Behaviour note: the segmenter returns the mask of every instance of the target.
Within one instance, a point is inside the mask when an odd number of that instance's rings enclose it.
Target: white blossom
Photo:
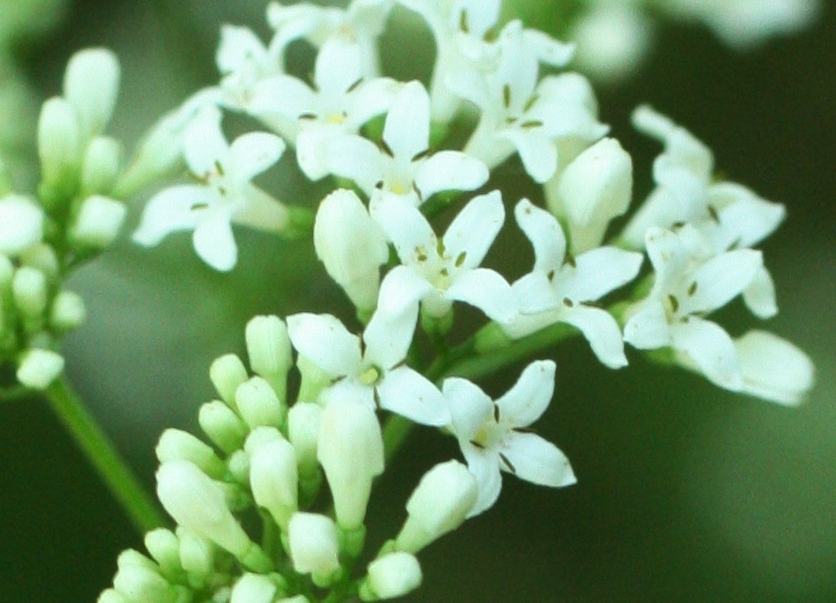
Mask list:
[[[784,405],[798,405],[814,385],[814,366],[809,357],[792,343],[765,331],[752,330],[734,341],[743,380],[742,392]]]
[[[575,326],[584,334],[599,360],[610,368],[619,368],[627,365],[620,328],[614,318],[605,310],[595,306],[594,302],[610,292],[633,280],[639,271],[643,259],[641,254],[610,247],[601,247],[587,251],[575,257],[567,254],[565,237],[557,220],[545,210],[535,207],[527,200],[521,200],[515,208],[515,216],[520,227],[531,242],[535,252],[535,262],[532,272],[518,279],[512,286],[521,314],[507,324],[500,323],[511,337],[521,337],[551,324],[562,322]]]
[[[221,113],[217,108],[205,107],[188,126],[184,135],[184,154],[190,171],[201,183],[174,186],[157,193],[146,205],[139,228],[133,235],[134,241],[147,246],[157,245],[168,233],[181,230],[193,230],[193,241],[196,252],[211,267],[223,271],[231,270],[237,261],[237,249],[230,224],[234,222],[267,231],[282,231],[289,221],[286,207],[249,181],[279,160],[285,148],[283,141],[275,135],[261,132],[250,133],[239,137],[229,146],[220,129]]]
[[[501,490],[501,470],[512,473],[518,477],[536,484],[554,487],[569,486],[577,481],[565,455],[551,443],[526,429],[541,416],[550,402],[554,389],[555,364],[550,361],[535,361],[526,368],[517,382],[506,394],[494,402],[478,387],[465,379],[449,378],[444,381],[443,392],[454,418],[450,428],[456,436],[469,468],[477,480],[478,492],[477,501],[468,516],[477,515],[494,504]]]
[[[42,209],[31,199],[22,195],[10,194],[0,199],[0,255],[15,256],[21,253],[29,247],[39,242],[43,235],[44,214]]]
[[[418,208],[397,198],[377,197],[372,200],[370,209],[372,217],[381,225],[394,245],[402,264],[389,272],[381,285],[379,308],[387,312],[402,312],[407,307],[421,302],[428,315],[440,318],[449,312],[454,301],[462,301],[479,308],[491,319],[506,323],[517,313],[512,297],[510,285],[499,273],[491,269],[479,267],[504,222],[505,212],[500,192],[494,191],[471,200],[454,219],[441,239],[437,237],[429,223]]]
[[[360,400],[370,408],[380,407],[404,416],[416,422],[429,425],[442,425],[450,421],[440,393],[430,381],[404,363],[413,335],[417,318],[417,306],[389,316],[378,311],[374,314],[361,338],[350,333],[338,319],[330,315],[298,314],[287,317],[290,338],[299,354],[321,368],[330,378],[332,383],[320,394],[326,405],[333,401],[347,398]]]

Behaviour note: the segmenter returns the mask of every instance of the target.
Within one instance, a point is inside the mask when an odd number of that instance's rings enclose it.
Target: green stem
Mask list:
[[[129,466],[117,451],[113,443],[86,409],[81,399],[62,376],[53,382],[45,392],[47,400],[59,419],[64,425],[102,478],[133,524],[142,533],[164,525],[165,520],[155,501],[146,491]]]

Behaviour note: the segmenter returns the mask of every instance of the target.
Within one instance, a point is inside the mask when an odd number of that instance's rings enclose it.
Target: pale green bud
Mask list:
[[[87,148],[82,162],[81,179],[81,190],[83,195],[98,194],[109,194],[113,187],[119,172],[121,156],[121,148],[118,141],[109,137],[97,136],[92,140]]]
[[[338,523],[345,530],[350,531],[362,526],[374,477],[381,474],[384,468],[384,451],[380,425],[374,411],[361,401],[336,399],[332,401],[323,411],[317,451],[318,459],[323,468],[331,490]]]
[[[179,526],[176,532],[179,543],[179,554],[180,562],[188,577],[189,584],[194,588],[200,588],[208,578],[210,578],[214,570],[214,546],[211,541]]]
[[[289,519],[298,509],[298,472],[296,455],[292,444],[281,438],[255,445],[250,454],[250,485],[254,499],[257,505],[268,510],[282,531],[286,532]]]
[[[51,203],[60,199],[65,199],[72,195],[78,180],[81,158],[81,137],[77,115],[72,105],[65,98],[55,97],[46,101],[42,107],[38,127],[38,149],[41,165],[41,174],[43,185],[46,189],[42,193],[47,194]]]
[[[70,58],[65,72],[63,88],[64,96],[77,112],[80,128],[85,140],[102,132],[112,116],[118,94],[120,71],[118,60],[112,51],[102,48],[86,49],[76,53]]]
[[[176,603],[178,598],[176,589],[164,578],[160,575],[155,564],[135,551],[125,551],[118,557],[118,570],[113,581],[114,589],[132,601],[140,601],[152,603]]]
[[[325,584],[339,572],[341,567],[338,557],[339,547],[337,529],[333,520],[326,516],[312,513],[298,512],[291,517],[288,524],[288,535],[287,540],[291,561],[296,572],[303,574],[311,574],[316,584]]]
[[[82,202],[77,215],[69,230],[70,242],[77,246],[87,248],[102,249],[110,245],[116,238],[123,223],[127,211],[124,204],[104,196],[94,195],[87,198]]]
[[[62,356],[53,351],[41,349],[31,349],[23,354],[16,372],[17,380],[23,385],[33,389],[44,390],[61,374],[64,368],[64,360]]]
[[[65,332],[78,328],[86,319],[86,309],[83,299],[77,294],[71,291],[63,290],[58,293],[53,300],[50,312],[50,323],[53,328],[59,331]]]
[[[380,280],[379,269],[389,259],[389,250],[384,233],[372,219],[363,203],[353,191],[341,189],[332,193],[322,201],[317,212],[314,228],[314,241],[317,257],[322,261],[329,276],[344,289],[354,305],[361,310],[373,309],[377,302]]]
[[[323,408],[318,404],[303,402],[298,402],[288,411],[288,438],[295,450],[301,473],[308,473],[315,472],[318,466],[317,447],[321,423]]]
[[[228,457],[227,464],[229,473],[235,481],[243,486],[247,487],[249,483],[250,463],[249,454],[243,450],[237,450]]]
[[[97,598],[97,603],[133,603],[127,597],[114,589],[107,589],[100,594],[98,600]]]
[[[46,276],[48,280],[57,280],[60,275],[60,263],[54,249],[51,245],[44,243],[36,243],[25,250],[20,256],[20,262],[22,266],[27,266],[39,270]]]
[[[203,404],[199,409],[198,420],[200,427],[212,442],[227,454],[231,454],[242,447],[248,430],[245,424],[236,413],[223,402],[218,400]]]
[[[261,377],[253,377],[240,385],[236,391],[235,398],[236,405],[241,416],[251,429],[261,426],[268,426],[279,427],[283,424],[288,409],[279,399],[275,392],[267,381]]]
[[[210,367],[210,378],[222,400],[228,404],[231,408],[235,409],[235,394],[239,386],[247,380],[248,376],[246,368],[240,358],[234,354],[227,354],[216,359]]]
[[[245,567],[258,571],[265,571],[271,567],[271,562],[257,545],[251,541],[228,507],[224,489],[205,474],[193,463],[183,460],[174,460],[162,464],[157,473],[157,494],[162,505],[178,524],[195,533],[208,539],[234,555]]]
[[[276,316],[256,316],[248,322],[245,331],[246,344],[250,367],[257,374],[266,379],[275,390],[281,400],[285,400],[287,374],[293,362],[291,345],[287,330],[286,324]]]
[[[225,464],[215,453],[211,447],[190,433],[178,429],[170,428],[163,432],[155,449],[156,456],[161,463],[177,460],[186,460],[192,462],[208,475],[215,478],[221,478],[226,470]]]
[[[315,402],[318,398],[322,390],[330,384],[333,377],[316,364],[300,354],[297,358],[297,368],[301,375],[301,381],[300,390],[297,399],[302,401],[311,402]]]
[[[422,580],[422,574],[419,562],[414,555],[404,552],[394,552],[382,556],[370,563],[368,567],[368,574],[362,583],[360,589],[360,598],[364,601],[372,601],[400,597],[418,588]]]
[[[245,573],[233,586],[230,599],[230,603],[272,603],[275,594],[277,590],[276,585],[266,576],[248,573]]]
[[[159,528],[147,532],[144,539],[145,546],[152,558],[156,561],[160,568],[162,575],[168,579],[174,579],[182,570],[182,566],[180,560],[180,542],[176,535],[168,529],[163,528]]]
[[[15,305],[26,318],[35,319],[42,317],[46,309],[48,300],[48,292],[47,279],[42,271],[30,267],[21,267],[15,273],[12,283],[12,289]]]
[[[34,244],[40,241],[43,235],[44,212],[33,199],[21,195],[11,194],[0,198],[0,254],[11,256],[16,256]]]
[[[454,460],[435,465],[424,475],[406,505],[408,517],[395,542],[395,549],[416,553],[441,536],[459,527],[464,521],[475,503],[478,492],[475,478],[464,465]]]

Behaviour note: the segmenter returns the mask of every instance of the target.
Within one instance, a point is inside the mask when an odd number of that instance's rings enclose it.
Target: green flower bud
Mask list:
[[[127,211],[124,204],[104,196],[94,195],[89,197],[82,202],[77,215],[69,230],[69,238],[72,244],[79,247],[86,248],[102,249],[110,245],[116,238],[123,223]]]
[[[217,456],[212,448],[190,433],[177,429],[169,428],[164,431],[155,449],[156,456],[161,463],[176,460],[188,460],[196,465],[209,476],[217,479],[222,477],[226,470],[224,462]]]
[[[364,601],[372,601],[400,597],[418,588],[422,580],[422,573],[418,560],[414,555],[404,552],[393,552],[380,557],[369,564],[367,576],[361,585],[360,592],[360,598]]]
[[[31,349],[24,353],[16,371],[17,380],[23,385],[33,389],[44,390],[61,374],[64,368],[64,358],[53,351],[41,349]]]
[[[247,371],[241,359],[236,354],[227,354],[216,359],[210,367],[210,378],[222,400],[228,404],[231,408],[236,409],[235,404],[235,394],[239,386],[248,379]]]
[[[59,292],[54,299],[50,311],[50,325],[55,329],[62,332],[70,331],[79,327],[86,320],[86,309],[83,299],[75,293],[70,291],[65,290]]]
[[[110,193],[114,185],[119,172],[121,156],[121,148],[119,142],[113,138],[97,136],[89,143],[82,162],[81,177],[81,191],[83,195],[100,194],[106,195]]]
[[[118,60],[112,51],[102,48],[83,50],[74,54],[70,59],[65,72],[63,89],[64,96],[76,111],[81,131],[85,140],[100,133],[110,120],[115,106],[119,86],[120,72]]]
[[[284,422],[288,408],[280,400],[268,382],[260,377],[253,377],[240,385],[236,390],[235,399],[236,405],[241,416],[251,429],[261,426],[267,426],[280,427]]]
[[[201,428],[211,441],[229,455],[242,447],[248,430],[245,424],[232,409],[221,401],[212,401],[201,406],[198,415],[198,421]]]

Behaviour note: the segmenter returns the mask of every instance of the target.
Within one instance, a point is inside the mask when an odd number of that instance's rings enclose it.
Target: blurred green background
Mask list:
[[[615,373],[600,366],[582,340],[556,350],[558,380],[555,401],[538,429],[568,454],[579,478],[578,486],[554,492],[507,478],[498,506],[422,553],[426,584],[407,601],[480,602],[836,602],[836,311],[834,216],[836,209],[836,16],[829,5],[819,24],[797,37],[774,41],[746,56],[732,53],[704,29],[664,26],[648,65],[637,78],[615,89],[598,89],[602,118],[635,158],[638,192],[648,191],[650,164],[659,147],[631,132],[628,119],[633,106],[648,101],[709,143],[724,174],[789,207],[787,223],[763,247],[778,288],[781,314],[763,326],[798,343],[817,364],[817,386],[806,406],[793,410],[730,395],[687,373],[655,368],[633,353],[630,368]],[[208,363],[223,352],[242,351],[243,325],[254,313],[347,310],[337,288],[320,276],[311,277],[312,246],[240,231],[241,261],[230,275],[214,274],[196,259],[186,236],[172,237],[150,252],[123,242],[105,258],[79,273],[72,284],[88,301],[90,322],[67,341],[68,373],[145,482],[153,483],[155,441],[165,426],[194,429],[197,406],[211,397]],[[4,404],[0,457],[5,463],[0,501],[0,602],[88,602],[111,583],[117,552],[142,543],[43,402],[35,400]],[[123,86],[112,134],[133,142],[158,115],[215,76],[213,58],[220,23],[248,24],[264,35],[263,2],[182,1],[68,3],[65,18],[50,34],[17,46],[24,68],[42,97],[58,93],[65,61],[73,51],[92,44],[115,48],[123,62]],[[372,540],[393,535],[403,518],[403,504],[423,470],[457,453],[454,443],[428,431],[418,431],[372,495]],[[384,39],[385,64],[401,77],[427,76],[428,63],[405,57],[413,49],[395,34]],[[511,202],[528,191],[512,164],[497,178]],[[736,334],[756,324],[737,304],[722,314]],[[547,0],[521,5],[549,28]],[[485,386],[496,395],[514,381],[516,370]],[[0,22],[13,2],[0,0]],[[418,32],[412,43],[426,45],[427,34]]]

